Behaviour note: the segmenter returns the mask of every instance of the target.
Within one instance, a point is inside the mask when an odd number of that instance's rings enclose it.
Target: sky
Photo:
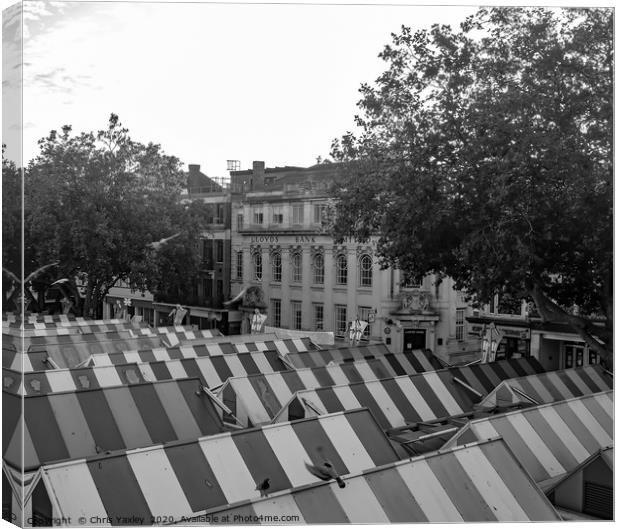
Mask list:
[[[268,167],[288,165],[309,166],[328,156],[332,140],[353,129],[361,82],[373,82],[386,66],[377,56],[403,24],[416,29],[440,23],[455,27],[477,8],[470,5],[405,5],[397,0],[391,5],[277,4],[106,2],[24,2],[23,30],[17,8],[3,12],[3,142],[7,144],[7,158],[19,160],[19,65],[23,64],[23,159],[25,164],[37,154],[37,140],[69,123],[76,132],[104,129],[110,113],[116,113],[135,141],[160,143],[166,153],[176,156],[185,164],[198,164],[210,176],[227,176],[227,159],[240,160],[242,170],[251,167],[253,160],[263,160]],[[18,44],[23,36],[23,63]],[[12,3],[2,0],[3,9]]]

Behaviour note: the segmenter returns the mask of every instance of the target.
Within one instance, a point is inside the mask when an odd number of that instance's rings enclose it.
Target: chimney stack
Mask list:
[[[265,161],[253,161],[253,167],[252,184],[254,189],[264,189]]]
[[[188,168],[190,173],[196,173],[200,172],[200,165],[198,164],[188,164]]]

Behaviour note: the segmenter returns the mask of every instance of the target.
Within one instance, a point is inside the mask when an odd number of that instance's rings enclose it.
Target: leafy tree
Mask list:
[[[176,253],[163,244],[157,249],[151,243],[178,233],[175,243],[182,241],[189,249],[196,244],[202,229],[197,217],[198,206],[190,209],[181,203],[181,192],[186,181],[178,159],[164,154],[159,145],[151,143],[145,145],[132,140],[116,115],[112,114],[107,129],[97,132],[72,135],[70,126],[63,127],[61,132],[52,131],[48,137],[40,140],[40,153],[29,165],[25,173],[25,237],[27,246],[34,249],[27,263],[25,272],[49,262],[59,261],[55,278],[66,278],[65,284],[79,301],[77,311],[88,316],[100,315],[103,299],[113,285],[122,280],[137,290],[151,288],[156,291],[162,290],[164,282],[170,285],[181,276],[185,281],[197,274],[197,261],[188,257],[187,252]],[[178,273],[175,277],[158,272],[164,265],[170,269],[172,261]],[[83,287],[84,299],[77,295],[78,286]],[[77,285],[75,278],[82,278],[84,285]],[[183,249],[176,243],[172,248]]]
[[[333,143],[332,157],[349,163],[336,191],[337,203],[332,229],[337,238],[353,236],[363,240],[378,233],[378,252],[383,264],[397,267],[418,278],[429,273],[453,277],[458,289],[466,289],[479,302],[488,302],[496,292],[533,300],[543,320],[568,323],[610,366],[612,358],[612,171],[613,16],[611,10],[494,8],[480,10],[454,31],[444,24],[415,32],[404,26],[379,55],[388,65],[374,85],[361,85],[360,115],[355,117],[360,133],[349,133]],[[602,326],[593,315],[605,320]]]

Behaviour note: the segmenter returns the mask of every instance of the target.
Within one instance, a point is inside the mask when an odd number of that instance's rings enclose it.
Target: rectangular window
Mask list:
[[[324,329],[324,308],[323,304],[313,303],[314,319],[314,330],[320,331]]]
[[[222,263],[224,259],[224,241],[221,239],[217,239],[216,241],[215,239],[216,249],[216,260],[218,263]]]
[[[364,321],[368,323],[368,324],[364,330],[362,336],[361,340],[369,340],[370,334],[370,329],[372,324],[370,322],[370,315],[373,311],[371,307],[358,306],[358,314],[360,321]]]
[[[223,281],[221,280],[217,280],[216,285],[216,294],[217,298],[223,298]]]
[[[272,208],[272,223],[275,224],[283,224],[283,209],[282,205],[274,205]]]
[[[463,341],[464,337],[464,324],[465,322],[464,317],[465,309],[456,309],[456,339],[459,341]]]
[[[237,214],[237,230],[242,230],[243,228],[244,217],[243,214]]]
[[[273,298],[271,301],[271,319],[273,327],[281,327],[281,300]]]
[[[335,327],[334,325],[336,335],[341,336],[345,335],[347,328],[347,309],[346,305],[335,305],[334,309]]]
[[[236,278],[238,279],[242,279],[243,277],[243,250],[242,252],[241,250],[236,252]]]
[[[292,224],[298,225],[302,225],[304,221],[303,209],[304,203],[299,203],[301,204],[293,204],[292,207]]]
[[[590,350],[589,353],[589,364],[591,365],[598,364],[600,363],[600,359],[598,353],[595,352]]]
[[[213,262],[213,241],[210,239],[203,239],[203,267],[208,270],[214,269]]]
[[[253,209],[253,220],[254,224],[263,224],[263,210],[262,206],[255,206]]]
[[[584,348],[583,344],[574,342],[566,342],[564,347],[565,355],[565,363],[564,368],[568,368],[577,367],[583,366],[584,356]]]
[[[325,215],[326,209],[326,205],[324,204],[315,204],[313,209],[314,213],[314,223],[317,224],[321,224],[323,221]]]
[[[274,252],[271,257],[272,265],[272,281],[277,282],[282,282],[282,269],[281,254],[278,252]]]
[[[293,329],[298,330],[302,330],[302,305],[301,301],[291,301],[292,325]]]
[[[217,203],[219,204],[216,204],[216,218],[214,219],[214,223],[219,224],[223,224],[224,222],[224,216],[225,204],[221,203]]]

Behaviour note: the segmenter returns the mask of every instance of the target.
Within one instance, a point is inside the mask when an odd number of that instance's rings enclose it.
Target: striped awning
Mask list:
[[[536,374],[525,377],[521,377],[504,381],[481,402],[481,406],[501,406],[520,403],[529,404],[541,404],[554,402],[608,390],[613,388],[613,377],[599,365],[588,366]]]
[[[116,357],[116,360],[105,358],[106,355],[94,355],[89,361],[89,365],[97,365],[117,363],[136,362],[134,361],[148,362],[156,360],[164,360],[188,358],[195,358],[261,351],[274,351],[284,357],[289,353],[307,350],[312,346],[310,341],[305,339],[279,340],[260,342],[238,343],[214,343],[194,345],[181,345],[173,348],[159,347],[151,349],[125,349],[123,353],[123,359],[119,361],[120,355],[108,354],[108,356]]]
[[[318,412],[328,413],[361,407],[368,407],[385,430],[414,423],[457,415],[473,410],[474,406],[503,380],[525,374],[542,371],[542,367],[535,359],[525,358],[433,371],[412,375],[299,391],[285,406],[273,421],[279,422],[288,419],[290,414],[297,417],[314,415]]]
[[[191,330],[186,331],[173,331],[165,333],[158,333],[162,337],[163,343],[167,346],[176,346],[182,343],[207,338],[221,337],[221,333],[215,329],[215,333],[211,330],[199,330],[195,331]]]
[[[211,337],[220,336],[223,334],[217,329],[210,329],[196,330],[193,326],[189,325],[180,325],[176,326],[162,326],[154,328],[155,332],[160,334],[181,333],[194,333],[198,336],[203,337]]]
[[[106,366],[136,362],[139,368],[147,380],[159,380],[189,377],[199,377],[204,385],[210,388],[215,388],[222,385],[228,378],[263,373],[271,373],[290,369],[281,359],[280,355],[275,351],[263,351],[191,358],[181,358],[162,360],[158,360],[157,349],[146,352],[132,352],[104,355],[96,355],[92,357],[95,365]]]
[[[129,328],[135,328],[148,327],[147,322],[133,322],[122,319],[111,319],[93,320],[80,317],[72,319],[70,318],[61,318],[54,320],[50,320],[50,318],[57,318],[57,316],[38,316],[36,317],[30,317],[26,320],[24,320],[23,325],[25,329],[52,329],[68,327],[92,328],[105,327],[105,330],[115,330]],[[22,324],[22,319],[14,319],[9,321],[3,321],[3,327],[16,328],[20,328]]]
[[[355,410],[350,412],[200,438],[190,442],[161,445],[47,466],[42,469],[41,475],[55,514],[76,520],[83,516],[89,521],[93,513],[106,513],[111,517],[124,516],[144,519],[150,526],[152,517],[172,517],[176,520],[212,508],[261,496],[256,486],[268,477],[270,481],[270,493],[315,483],[319,480],[307,471],[305,462],[320,464],[328,458],[340,474],[345,475],[397,461],[397,455],[367,410]]]
[[[55,365],[50,361],[50,357],[46,351],[42,351],[23,353],[19,353],[15,350],[2,348],[2,367],[10,369],[22,373],[33,371],[40,371],[52,369],[55,369]]]
[[[83,335],[77,327],[77,332],[73,333],[45,335],[31,336],[25,336],[22,343],[21,337],[4,335],[3,333],[3,347],[9,344],[18,344],[23,343],[26,350],[30,347],[41,349],[47,345],[61,345],[85,342],[97,342],[133,338],[130,330],[126,329],[118,331],[87,333]]]
[[[345,478],[345,488],[340,488],[333,482],[310,486],[271,495],[267,498],[243,502],[223,509],[211,509],[195,519],[195,523],[202,525],[209,520],[227,520],[233,524],[273,524],[274,515],[290,524],[385,524],[389,523],[460,522],[558,521],[562,520],[547,498],[536,486],[501,440],[491,440],[438,452],[368,470],[356,475]]]
[[[121,365],[76,368],[70,369],[58,369],[22,373],[18,371],[3,368],[3,391],[20,395],[37,395],[86,389],[93,389],[140,383],[158,380],[153,378],[146,379],[136,364],[119,364]]]
[[[70,343],[64,344],[49,344],[38,346],[31,346],[28,354],[39,351],[44,351],[49,355],[59,368],[69,368],[78,366],[87,360],[93,355],[110,353],[133,349],[139,349],[151,347],[156,347],[161,345],[160,336],[143,336],[143,337],[115,340]]]
[[[83,458],[103,452],[148,446],[169,441],[192,439],[224,431],[222,422],[210,398],[200,390],[200,383],[196,378],[174,381],[165,381],[95,389],[21,397],[7,392],[3,393],[3,457],[6,462],[17,469],[21,466],[22,446],[25,471],[33,470],[46,463],[72,458]],[[20,416],[22,397],[25,417],[23,444],[21,439],[22,423]]]
[[[445,448],[487,438],[501,436],[520,462],[539,485],[567,474],[599,450],[613,445],[613,390],[599,393],[543,405],[472,421],[462,429],[446,443]]]
[[[307,389],[393,377],[394,371],[388,371],[379,358],[312,368],[270,373],[263,372],[249,376],[230,378],[222,388],[218,391],[218,395],[233,412],[238,421],[245,426],[259,425],[270,422],[294,395],[298,391]]]
[[[384,364],[392,369],[396,375],[412,374],[427,371],[431,371],[442,367],[434,364],[427,354],[420,350],[410,351],[402,353],[391,353],[385,344],[374,344],[372,345],[334,348],[290,354],[287,359],[297,368],[324,366],[332,362],[337,363],[375,358],[381,359]]]

